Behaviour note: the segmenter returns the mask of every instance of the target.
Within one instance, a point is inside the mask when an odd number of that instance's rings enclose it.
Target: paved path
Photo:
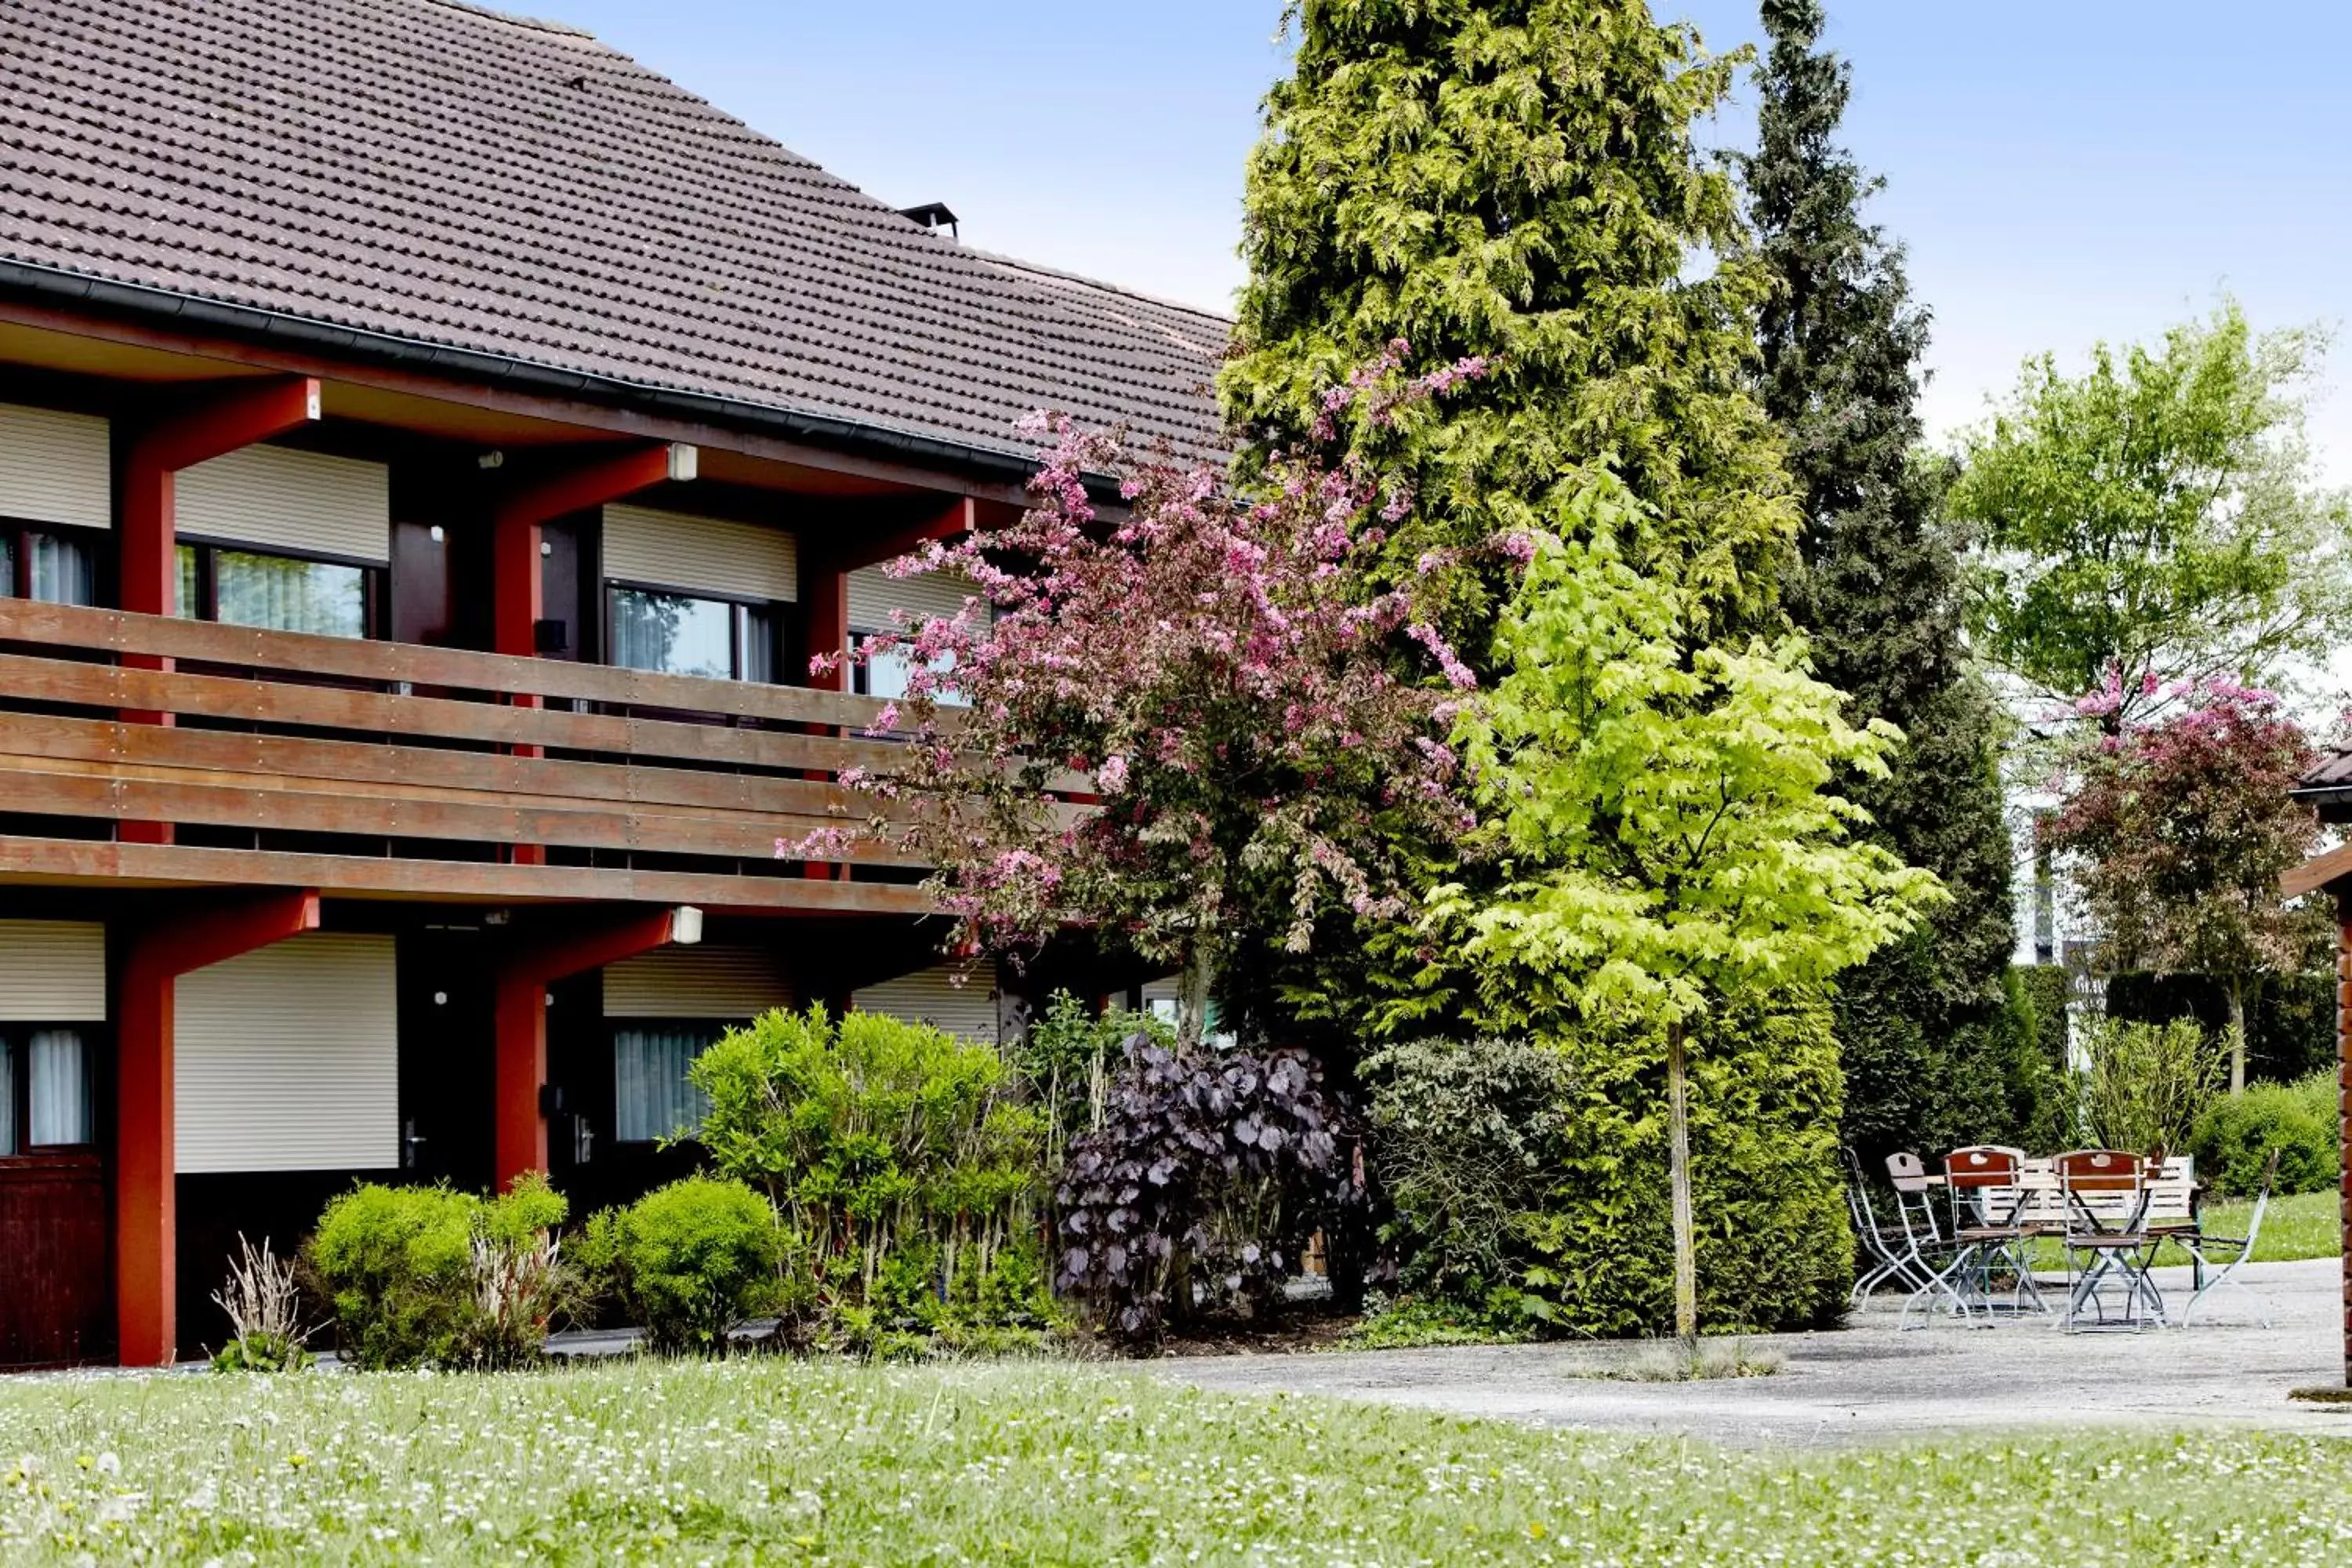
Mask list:
[[[1552,1426],[1694,1435],[1722,1442],[1822,1445],[1947,1432],[2078,1424],[2167,1428],[2218,1423],[2352,1436],[2352,1410],[2291,1404],[2289,1389],[2340,1382],[2343,1369],[2338,1265],[2333,1260],[2249,1267],[2244,1276],[2261,1305],[2231,1289],[2210,1300],[2192,1330],[2070,1335],[2038,1319],[1973,1330],[1948,1325],[1898,1333],[1891,1305],[1859,1313],[1846,1331],[1769,1337],[1748,1344],[1782,1363],[1776,1375],[1676,1384],[1597,1380],[1590,1372],[1626,1354],[1621,1347],[1543,1345],[1181,1359],[1156,1364],[1158,1375],[1207,1388],[1251,1394],[1284,1391],[1394,1403]],[[2169,1300],[2186,1300],[2186,1271],[2159,1270]]]

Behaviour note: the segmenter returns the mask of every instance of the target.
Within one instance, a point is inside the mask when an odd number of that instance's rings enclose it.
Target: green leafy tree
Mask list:
[[[2068,700],[2105,688],[2118,698],[2099,715],[2108,733],[2175,698],[2181,682],[2216,676],[2268,683],[2297,661],[2321,658],[2352,629],[2352,504],[2316,482],[2305,430],[2305,405],[2326,343],[2312,330],[2254,335],[2235,302],[2225,302],[2209,321],[2173,327],[2158,346],[2095,347],[2086,374],[2068,378],[2049,356],[2027,363],[2014,395],[1964,447],[1965,469],[1950,494],[1952,511],[1978,533],[1974,626],[1985,655],[2046,693]]]
[[[1953,898],[1927,922],[1838,981],[1834,1023],[1846,1074],[1846,1137],[1871,1152],[2005,1137],[2001,1108],[2012,1050],[1998,1019],[2012,938],[2010,874],[2012,854],[1998,774],[1998,710],[1968,661],[1962,636],[1959,554],[1941,516],[1942,469],[1916,455],[1924,434],[1916,407],[1930,320],[1911,299],[1902,252],[1861,211],[1884,183],[1865,174],[1837,139],[1852,90],[1849,64],[1819,46],[1825,16],[1820,0],[1763,0],[1769,47],[1759,71],[1759,151],[1741,161],[1758,253],[1773,286],[1758,314],[1761,402],[1787,436],[1788,463],[1803,514],[1799,566],[1783,575],[1783,604],[1810,643],[1815,677],[1849,695],[1848,721],[1888,721],[1906,736],[1883,777],[1852,776],[1840,785],[1874,819],[1869,839],[1938,876]]]
[[[1489,849],[1504,868],[1499,889],[1440,888],[1427,916],[1478,971],[1484,1021],[1502,1028],[1543,1031],[1573,1016],[1640,1039],[1664,1034],[1669,1121],[1676,1332],[1696,1335],[1696,1267],[1688,1136],[1686,1041],[1693,1023],[1721,1008],[1806,994],[1908,931],[1944,893],[1934,876],[1851,834],[1867,816],[1828,787],[1841,769],[1877,777],[1899,735],[1883,722],[1857,729],[1842,717],[1843,696],[1807,674],[1801,637],[1712,647],[1695,637],[1692,592],[1636,571],[1613,543],[1638,510],[1621,485],[1601,479],[1581,494],[1580,538],[1541,537],[1496,639],[1499,683],[1463,710],[1455,738],[1479,791]]]
[[[1580,470],[1608,460],[1646,504],[1639,534],[1622,542],[1637,565],[1694,586],[1693,614],[1737,618],[1769,605],[1770,572],[1795,524],[1771,429],[1748,386],[1751,311],[1764,279],[1746,249],[1732,182],[1695,146],[1692,126],[1725,99],[1740,57],[1708,58],[1688,27],[1657,26],[1641,0],[1298,0],[1288,13],[1299,37],[1294,74],[1273,89],[1246,176],[1244,251],[1251,268],[1220,393],[1251,457],[1340,443],[1409,482],[1418,502],[1388,542],[1391,576],[1444,580],[1440,623],[1475,656],[1509,587],[1506,563],[1480,548],[1499,535],[1562,529]],[[1401,342],[1425,363],[1479,363],[1486,372],[1454,395],[1403,409],[1331,405],[1328,390]],[[1706,278],[1689,277],[1695,254],[1720,261]]]
[[[2310,963],[2326,939],[2331,921],[2315,900],[2290,906],[2280,897],[2280,878],[2317,850],[2322,830],[2315,811],[2289,793],[2318,758],[2309,739],[2271,693],[2217,680],[2192,688],[2179,710],[2085,746],[2075,760],[2073,788],[2063,808],[2043,826],[2043,842],[2064,856],[2101,933],[2105,958],[2115,969],[2208,973],[2221,984],[2229,1005],[2230,1090],[2244,1089],[2247,1066],[2247,995],[2259,975],[2294,973]],[[2095,715],[2105,703],[2084,703]]]

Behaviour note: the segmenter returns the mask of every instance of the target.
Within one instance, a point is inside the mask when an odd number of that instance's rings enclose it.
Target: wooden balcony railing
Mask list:
[[[832,782],[843,769],[888,764],[896,743],[863,736],[881,704],[856,696],[417,646],[366,642],[0,598],[0,879],[284,885],[412,898],[646,900],[724,907],[915,913],[928,905],[906,876],[818,878],[776,852],[820,826],[869,815],[874,802]],[[173,824],[173,844],[117,842],[116,828],[129,822]],[[848,856],[858,868],[899,864],[877,848]],[[515,864],[514,846],[543,846],[548,864]]]

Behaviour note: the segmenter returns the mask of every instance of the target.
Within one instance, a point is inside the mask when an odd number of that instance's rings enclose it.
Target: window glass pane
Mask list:
[[[732,622],[734,606],[724,602],[615,587],[611,590],[614,663],[624,668],[725,679],[733,677]]]
[[[0,595],[15,595],[18,589],[16,569],[16,545],[13,532],[0,531]]]
[[[79,1034],[69,1029],[34,1032],[29,1037],[29,1142],[36,1146],[87,1144],[92,1141],[89,1095],[83,1043]]]
[[[908,695],[908,677],[916,665],[911,651],[903,645],[888,649],[871,652],[862,664],[863,693],[878,699],[896,700]],[[969,698],[952,689],[936,691],[935,700],[940,708],[969,706]],[[942,655],[939,667],[943,672],[954,668],[953,654]]]
[[[16,1124],[16,1058],[13,1042],[0,1038],[0,1157],[21,1152]]]
[[[686,1078],[690,1060],[719,1037],[719,1030],[713,1025],[663,1025],[614,1030],[616,1140],[625,1142],[655,1141],[697,1125],[709,1110],[708,1098]]]
[[[173,613],[184,618],[197,618],[204,608],[200,592],[200,571],[196,546],[182,544],[177,547],[178,578],[178,595]]]
[[[229,624],[350,637],[365,637],[365,574],[362,568],[223,550],[215,552],[215,567],[219,621]]]
[[[28,537],[31,597],[40,602],[77,605],[95,604],[95,561],[93,549],[81,541],[37,532]]]

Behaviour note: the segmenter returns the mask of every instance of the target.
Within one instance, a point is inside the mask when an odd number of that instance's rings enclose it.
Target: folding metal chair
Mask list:
[[[2063,1324],[2069,1332],[2081,1329],[2086,1306],[2094,1315],[2091,1327],[2137,1330],[2167,1321],[2163,1301],[2148,1269],[2160,1238],[2147,1230],[2145,1224],[2149,1194],[2147,1163],[2142,1155],[2112,1150],[2083,1150],[2058,1155],[2054,1169],[2066,1205],[2066,1226],[2061,1239],[2067,1268],[2068,1299]],[[2119,1283],[2123,1300],[2117,1318],[2108,1317],[2107,1297]]]
[[[1871,1266],[1858,1277],[1849,1298],[1850,1310],[1860,1310],[1876,1289],[1893,1280],[1908,1291],[1916,1289],[1926,1279],[1917,1270],[1911,1245],[1905,1231],[1896,1224],[1880,1220],[1860,1156],[1851,1148],[1842,1151],[1848,1171],[1848,1203],[1855,1236]]]
[[[1908,1329],[1911,1312],[1934,1313],[1939,1295],[1958,1316],[1968,1317],[1968,1307],[1948,1278],[1959,1258],[1958,1245],[1945,1234],[1937,1216],[1932,1184],[1918,1154],[1906,1152],[1888,1155],[1886,1161],[1889,1181],[1895,1193],[1898,1216],[1904,1237],[1904,1277],[1914,1287],[1898,1317],[1898,1329]]]
[[[1952,1215],[1953,1237],[1960,1251],[1951,1272],[1958,1289],[1990,1315],[1996,1310],[2024,1311],[2029,1297],[2032,1310],[2046,1313],[2049,1309],[2032,1278],[2027,1247],[2043,1227],[2025,1223],[2024,1215],[2031,1195],[2023,1184],[2024,1156],[2021,1150],[2000,1146],[1973,1146],[1953,1151],[1943,1159],[1946,1185]],[[1991,1286],[1997,1266],[2006,1263],[2012,1281],[2005,1310],[1994,1301]]]
[[[2200,1233],[2177,1235],[2174,1238],[2190,1251],[2195,1264],[2196,1287],[2181,1315],[2181,1327],[2188,1328],[2200,1303],[2224,1286],[2234,1287],[2254,1302],[2261,1326],[2266,1330],[2273,1326],[2262,1300],[2236,1274],[2252,1257],[2274,1184],[2282,1152],[2274,1148],[2267,1162],[2243,1237],[2210,1237]]]

